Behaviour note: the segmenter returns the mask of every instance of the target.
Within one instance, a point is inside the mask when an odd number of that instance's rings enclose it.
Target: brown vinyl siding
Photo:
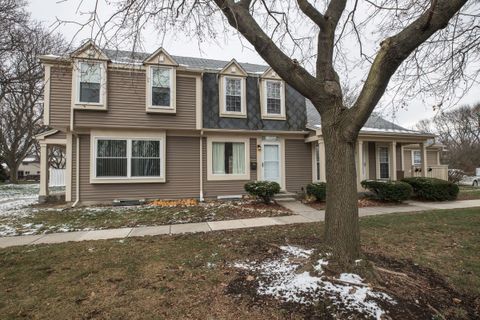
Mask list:
[[[47,136],[46,139],[66,139],[66,132],[59,131],[54,134]]]
[[[286,190],[289,192],[300,192],[308,184],[312,182],[312,149],[310,144],[304,142],[304,140],[299,140],[287,139],[285,142],[285,170]]]
[[[166,148],[166,183],[129,183],[107,184],[90,184],[90,135],[80,135],[80,200],[83,202],[97,202],[108,203],[116,199],[158,199],[198,198],[200,190],[199,148],[199,137],[172,136],[167,135]],[[76,176],[76,154],[75,138],[74,136],[72,183],[72,200],[75,201],[76,197],[75,192],[76,184],[75,180]]]
[[[52,66],[51,69],[50,92],[50,112],[49,116],[50,124],[49,126],[53,128],[65,128],[69,126],[70,122],[71,97],[72,81],[72,68],[59,66]]]
[[[153,128],[190,129],[195,129],[196,125],[196,82],[195,78],[182,76],[181,74],[177,74],[176,93],[176,114],[146,113],[146,86],[145,71],[126,71],[109,69],[107,78],[108,94],[107,98],[108,104],[108,111],[75,110],[75,125],[81,127],[107,128],[118,127],[140,128],[144,129]]]
[[[203,138],[203,158],[202,162],[203,170],[204,192],[204,198],[211,198],[219,196],[240,195],[247,194],[244,190],[244,186],[249,180],[237,180],[215,181],[208,181],[207,176],[207,138]],[[250,138],[250,161],[256,161],[257,153],[256,147],[257,143],[256,138]],[[257,180],[257,170],[250,170],[250,180]],[[250,166],[250,162],[245,165]]]
[[[437,155],[438,151],[427,151],[427,165],[434,166],[434,165],[438,165],[437,160]]]

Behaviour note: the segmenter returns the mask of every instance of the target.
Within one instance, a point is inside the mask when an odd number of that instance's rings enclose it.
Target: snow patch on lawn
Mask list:
[[[282,252],[279,258],[266,260],[261,262],[251,261],[237,262],[232,265],[236,268],[251,271],[257,273],[258,288],[256,292],[260,295],[269,295],[286,302],[294,302],[302,304],[312,304],[317,302],[321,299],[328,299],[332,304],[348,310],[358,312],[372,318],[380,320],[385,312],[376,301],[381,300],[391,304],[397,304],[390,296],[382,292],[375,291],[369,287],[359,275],[351,273],[342,273],[339,277],[334,279],[324,276],[323,267],[329,264],[325,257],[320,259],[314,264],[314,269],[317,275],[312,275],[306,271],[301,272],[299,269],[308,263],[313,251],[290,245],[280,247]]]

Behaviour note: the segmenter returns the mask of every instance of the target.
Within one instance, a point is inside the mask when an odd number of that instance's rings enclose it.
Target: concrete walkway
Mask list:
[[[291,210],[294,214],[289,216],[269,217],[206,222],[155,226],[84,231],[21,236],[0,237],[0,248],[25,245],[61,243],[73,241],[116,239],[121,239],[129,237],[134,237],[175,234],[205,232],[269,226],[278,225],[283,225],[324,221],[325,217],[325,210],[316,210],[297,201],[282,201],[281,204],[285,207]],[[360,217],[401,212],[419,212],[429,210],[454,209],[480,207],[480,200],[465,200],[463,201],[441,202],[426,202],[410,201],[401,206],[372,207],[360,208],[359,213]]]

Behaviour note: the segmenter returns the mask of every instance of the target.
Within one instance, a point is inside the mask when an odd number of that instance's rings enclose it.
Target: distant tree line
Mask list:
[[[432,132],[438,135],[438,141],[446,146],[446,151],[442,156],[443,161],[451,168],[460,169],[469,174],[473,174],[476,168],[480,167],[480,102],[470,106],[466,105],[450,111],[442,112],[431,119],[421,121],[417,124],[417,128],[421,131],[426,132]]]

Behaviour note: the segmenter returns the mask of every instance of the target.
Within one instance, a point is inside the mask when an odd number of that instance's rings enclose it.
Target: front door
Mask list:
[[[281,180],[281,157],[280,143],[272,142],[263,142],[263,157],[262,161],[263,167],[263,180],[276,182],[282,185]]]

